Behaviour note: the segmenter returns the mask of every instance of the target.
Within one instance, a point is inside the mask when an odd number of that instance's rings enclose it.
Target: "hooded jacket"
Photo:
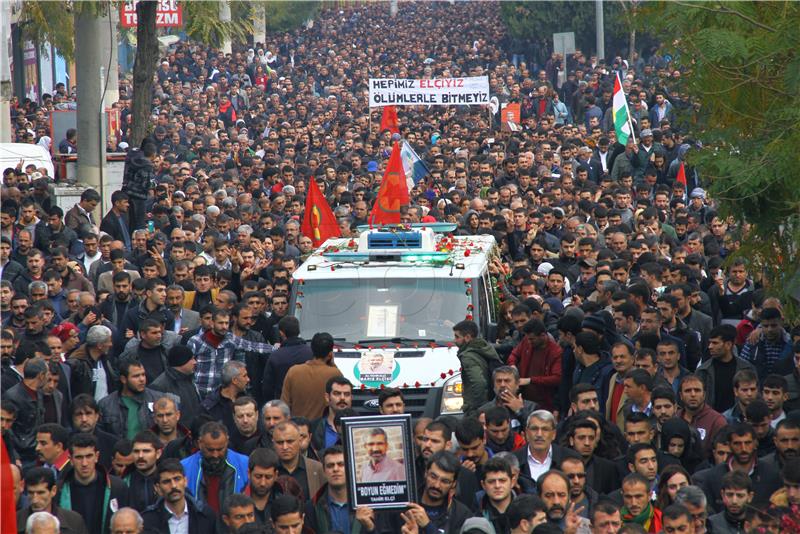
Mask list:
[[[684,444],[683,454],[677,458],[689,473],[695,472],[697,466],[704,461],[699,434],[696,430],[694,431],[685,420],[677,417],[673,417],[663,423],[660,434],[660,448],[663,453],[668,454],[669,444],[671,439],[676,437],[682,439]]]
[[[462,369],[463,396],[464,402],[463,411],[466,416],[476,415],[480,407],[489,400],[488,396],[490,375],[490,360],[495,360],[494,364],[500,365],[501,361],[495,350],[488,342],[481,338],[477,338],[460,348],[458,354]]]
[[[149,190],[150,190],[155,180],[155,174],[152,162],[145,156],[141,150],[135,149],[130,151],[127,157],[123,177],[122,191],[126,192],[130,197],[140,199],[147,199]]]

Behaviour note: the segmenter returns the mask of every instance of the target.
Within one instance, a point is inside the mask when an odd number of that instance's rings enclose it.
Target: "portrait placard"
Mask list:
[[[411,417],[408,413],[399,415],[352,417],[342,418],[342,431],[347,471],[347,481],[351,507],[366,506],[378,509],[404,509],[408,503],[417,501],[411,423]]]

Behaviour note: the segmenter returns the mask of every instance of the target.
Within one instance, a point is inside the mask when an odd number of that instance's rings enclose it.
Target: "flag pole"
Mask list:
[[[634,144],[637,144],[635,133],[632,121],[632,118],[630,114],[630,108],[628,108],[628,123],[631,130],[631,137],[633,138]],[[626,105],[627,107],[627,103],[626,101]]]

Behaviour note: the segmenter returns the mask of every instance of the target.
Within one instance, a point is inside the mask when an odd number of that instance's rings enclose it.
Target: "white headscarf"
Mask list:
[[[37,144],[40,146],[44,147],[48,152],[50,152],[52,143],[52,139],[48,136],[42,136],[38,142]]]

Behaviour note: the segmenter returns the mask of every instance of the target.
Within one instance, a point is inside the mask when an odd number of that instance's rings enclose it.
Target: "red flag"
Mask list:
[[[399,121],[396,108],[395,106],[384,106],[383,109],[380,128],[383,131],[388,129],[392,133],[400,134],[399,127]]]
[[[370,225],[391,224],[400,224],[400,207],[409,204],[409,193],[406,178],[401,159],[399,142],[395,142],[390,157],[378,194],[369,219]]]
[[[677,173],[676,180],[677,183],[681,183],[685,188],[687,185],[687,181],[685,171],[685,167],[683,162],[681,162]]]
[[[681,162],[677,174],[676,179],[676,183],[682,184],[685,191],[687,190],[687,182],[684,165],[684,162]]]
[[[0,534],[16,534],[17,531],[14,492],[14,482],[10,465],[10,458],[4,440],[0,439]]]
[[[334,237],[340,237],[341,233],[335,217],[326,199],[320,190],[316,182],[312,177],[309,181],[305,210],[301,230],[303,234],[311,239],[315,247],[320,245],[329,238]]]

